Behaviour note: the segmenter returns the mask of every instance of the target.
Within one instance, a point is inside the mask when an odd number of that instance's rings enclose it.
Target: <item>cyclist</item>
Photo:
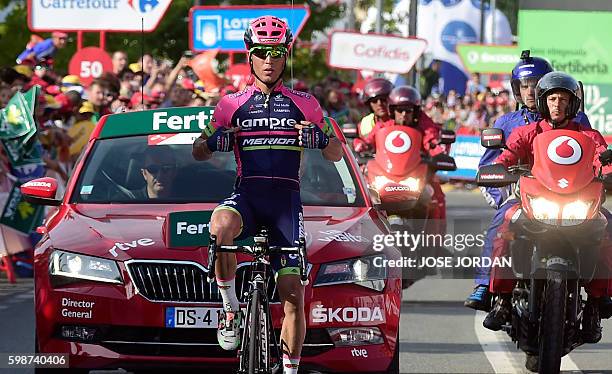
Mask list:
[[[216,151],[234,151],[238,167],[234,194],[221,202],[212,215],[210,233],[216,235],[219,245],[231,245],[236,240],[256,234],[257,225],[264,225],[269,229],[271,245],[293,246],[304,233],[300,192],[299,171],[303,148],[320,149],[326,159],[336,161],[342,158],[341,142],[333,136],[333,129],[324,124],[321,107],[315,98],[309,94],[285,88],[281,81],[292,40],[291,32],[285,22],[273,16],[263,16],[251,21],[244,35],[251,71],[255,79],[254,84],[237,93],[224,96],[216,106],[213,118],[193,146],[193,156],[198,160],[206,160]],[[306,326],[304,307],[304,288],[300,283],[298,257],[289,255],[270,258],[277,275],[277,286],[285,314],[281,331],[284,373],[297,373]],[[240,343],[240,323],[242,318],[235,288],[236,258],[234,254],[219,253],[216,265],[217,283],[223,299],[224,311],[221,316],[217,333],[220,346],[228,350],[236,349]]]

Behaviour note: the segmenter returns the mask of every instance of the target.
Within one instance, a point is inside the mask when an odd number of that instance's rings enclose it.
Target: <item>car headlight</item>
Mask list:
[[[395,182],[385,176],[379,176],[381,175],[374,177],[374,181],[373,183],[376,190],[380,190],[381,189],[387,184],[391,183],[395,183]]]
[[[559,216],[560,207],[559,204],[541,197],[535,198],[530,198],[530,203],[534,217],[535,219],[544,223],[551,224],[556,224]]]
[[[562,214],[562,225],[567,226],[576,225],[582,223],[587,217],[590,208],[593,202],[591,201],[586,202],[579,200],[577,200],[567,204],[563,207]]]
[[[59,276],[69,278],[121,284],[122,278],[116,262],[111,260],[80,254],[57,250],[52,253],[49,271],[52,276]]]
[[[383,291],[387,274],[387,270],[386,266],[379,266],[384,263],[385,255],[380,255],[368,256],[336,262],[322,264],[315,280],[314,286],[322,286],[351,283],[379,291]],[[380,265],[376,267],[375,263]],[[378,257],[380,259],[375,262]]]
[[[408,187],[411,191],[416,192],[420,190],[420,178],[409,177],[408,178],[401,181],[400,180],[400,184],[401,184]]]

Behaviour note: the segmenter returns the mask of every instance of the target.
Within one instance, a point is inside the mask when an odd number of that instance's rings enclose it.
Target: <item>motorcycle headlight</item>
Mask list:
[[[410,190],[414,192],[419,191],[420,183],[420,179],[418,178],[410,177],[408,178],[403,180],[399,183],[401,184],[408,187]]]
[[[122,280],[120,272],[116,262],[111,260],[80,254],[57,250],[52,253],[49,271],[52,276],[58,276],[68,278],[103,282],[121,284]]]
[[[352,283],[379,291],[384,289],[387,272],[386,266],[383,266],[385,257],[384,255],[376,255],[323,264],[320,268],[313,287]]]
[[[544,223],[551,224],[556,224],[559,216],[560,206],[556,203],[541,197],[536,198],[530,198],[530,203],[534,217],[535,219]]]
[[[586,202],[579,200],[577,200],[567,204],[563,207],[562,214],[562,225],[567,226],[576,225],[582,223],[587,217],[590,208],[593,202],[591,201]]]
[[[391,183],[395,183],[395,182],[384,176],[376,176],[373,183],[376,190],[380,190],[381,189],[387,184]]]

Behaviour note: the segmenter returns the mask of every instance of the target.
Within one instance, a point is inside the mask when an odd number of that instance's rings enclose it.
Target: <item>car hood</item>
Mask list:
[[[145,206],[141,205],[113,204],[109,205],[77,204],[67,206],[58,222],[48,232],[51,245],[55,248],[123,261],[131,259],[179,259],[204,260],[204,251],[197,248],[181,249],[167,248],[164,241],[162,230],[167,214],[174,211],[187,211],[212,210],[217,204],[192,204],[181,206],[162,204]],[[360,256],[372,252],[372,242],[374,235],[386,232],[385,228],[376,211],[366,207],[314,207],[306,206],[304,210],[304,220],[309,258],[310,263],[320,263]]]

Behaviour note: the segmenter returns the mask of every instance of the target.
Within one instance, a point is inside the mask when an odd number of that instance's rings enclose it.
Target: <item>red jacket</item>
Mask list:
[[[440,135],[441,127],[432,120],[428,115],[421,111],[420,113],[418,125],[415,129],[419,130],[423,136],[423,141],[420,149],[432,156],[445,152],[446,152],[446,147],[437,143]],[[379,129],[395,125],[394,119],[390,120],[385,122],[377,122],[373,130],[362,140],[370,147],[375,147],[376,143],[376,135]],[[430,144],[435,145],[432,149]]]
[[[500,163],[507,167],[518,164],[519,157],[522,164],[526,164],[533,166],[534,162],[533,145],[534,138],[542,132],[554,130],[552,126],[545,120],[540,121],[528,124],[514,129],[506,142],[509,149],[516,153],[513,153],[508,150],[504,150],[500,156],[496,159],[495,163]],[[607,150],[607,144],[604,138],[597,130],[585,127],[575,122],[571,122],[562,129],[578,131],[589,137],[595,142],[596,148],[594,156],[593,164],[598,170],[601,165],[599,159],[599,155]],[[604,174],[612,173],[612,166],[606,166],[604,169]]]

